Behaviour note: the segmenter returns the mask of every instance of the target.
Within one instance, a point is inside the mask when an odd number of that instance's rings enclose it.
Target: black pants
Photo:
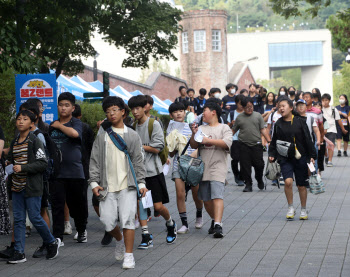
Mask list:
[[[317,160],[318,168],[320,171],[324,171],[324,161],[326,149],[326,142],[325,142],[321,145],[320,146],[320,150],[319,148]]]
[[[241,153],[240,157],[241,175],[246,186],[252,187],[251,168],[253,165],[255,172],[255,177],[258,182],[262,182],[264,167],[263,153],[263,149],[262,145],[249,146],[241,142],[240,141],[239,147],[240,145],[240,153]]]
[[[242,180],[242,177],[239,169],[240,153],[240,142],[237,140],[232,142],[231,151],[231,159],[232,157],[231,165],[232,171],[235,177],[241,180]]]
[[[65,203],[66,201],[68,206],[70,215],[74,220],[76,228],[79,233],[84,232],[86,229],[88,214],[87,197],[87,193],[86,182],[82,179],[57,179],[50,184],[50,191],[52,206],[53,229],[53,233],[54,237],[58,238],[63,239],[64,227],[64,211]]]

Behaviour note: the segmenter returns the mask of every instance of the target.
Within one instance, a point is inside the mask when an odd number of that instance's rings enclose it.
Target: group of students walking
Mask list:
[[[87,195],[88,185],[93,190],[92,204],[105,229],[101,245],[107,245],[116,239],[115,258],[123,261],[122,267],[127,269],[136,267],[133,252],[136,228],[141,227],[140,249],[147,249],[153,246],[153,236],[148,224],[149,216],[140,201],[151,193],[155,215],[164,218],[167,231],[165,239],[167,244],[173,244],[179,235],[190,231],[186,206],[187,193],[191,189],[195,207],[195,228],[200,229],[203,225],[203,206],[212,220],[208,233],[217,239],[224,236],[222,221],[224,209],[224,198],[230,155],[232,170],[237,186],[244,186],[244,192],[251,192],[253,187],[251,168],[255,169],[255,178],[261,191],[266,185],[263,180],[264,168],[263,152],[268,149],[268,162],[279,161],[288,206],[287,219],[293,219],[295,214],[292,186],[294,179],[298,187],[301,203],[300,219],[307,219],[306,202],[309,173],[308,164],[315,164],[319,173],[323,170],[317,161],[325,137],[331,143],[344,139],[344,157],[347,147],[349,110],[346,95],[336,109],[329,106],[330,95],[324,94],[319,105],[323,105],[322,111],[313,106],[314,93],[297,93],[295,89],[282,87],[276,96],[258,85],[252,83],[247,90],[238,91],[237,85],[229,84],[225,88],[228,94],[220,100],[221,91],[218,87],[210,89],[208,99],[204,88],[196,99],[194,89],[179,88],[180,96],[169,106],[170,122],[166,131],[161,121],[150,114],[153,104],[152,97],[140,95],[130,98],[127,106],[121,98],[109,96],[104,99],[102,106],[107,118],[98,122],[99,130],[95,139],[90,127],[80,121],[81,113],[73,94],[66,92],[58,96],[59,119],[48,126],[41,121],[42,103],[38,99],[22,105],[16,117],[17,133],[9,148],[4,150],[7,165],[13,164],[13,172],[5,183],[5,171],[0,167],[1,186],[0,219],[1,234],[8,234],[13,229],[12,244],[0,253],[0,257],[13,264],[27,261],[24,251],[27,216],[43,239],[43,244],[37,248],[32,257],[52,259],[57,257],[59,248],[64,246],[64,234],[70,234],[67,212],[74,221],[77,232],[74,237],[78,243],[87,243],[88,200]],[[190,185],[185,182],[180,171],[179,157],[184,154],[200,159],[205,166],[198,184]],[[181,225],[173,219],[165,204],[170,202],[163,167],[172,164],[172,179],[175,183],[176,199]],[[329,148],[327,152],[327,166],[331,165],[333,152]],[[47,208],[50,202],[52,213],[52,232]],[[4,146],[4,135],[0,132],[0,151]],[[10,209],[11,205],[13,221],[12,228],[10,222]]]

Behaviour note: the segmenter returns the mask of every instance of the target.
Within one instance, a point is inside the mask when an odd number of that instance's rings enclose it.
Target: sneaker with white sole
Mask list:
[[[185,234],[189,232],[189,228],[184,225],[179,229],[178,228],[177,233],[181,234]]]
[[[18,251],[14,251],[14,252],[13,256],[8,259],[7,263],[10,264],[14,264],[23,263],[27,261],[24,253],[19,253]]]
[[[67,222],[64,222],[64,235],[71,235],[72,233],[72,227],[69,221],[65,221]]]
[[[308,215],[307,211],[303,209],[303,211],[302,209],[300,215],[299,219],[302,220],[307,220],[308,219]]]
[[[201,229],[203,225],[203,217],[197,217],[195,223],[195,228],[197,229]]]
[[[75,240],[77,240],[78,236],[78,232],[77,231],[73,238]]]
[[[63,247],[65,245],[63,241],[61,239],[60,246],[61,247]]]
[[[115,254],[115,256],[116,260],[120,261],[124,259],[125,250],[125,246],[124,241],[122,238],[120,241],[116,241]]]
[[[86,243],[87,241],[87,231],[85,230],[84,232],[80,233],[78,233],[77,242],[80,243]]]
[[[294,219],[295,213],[296,213],[294,207],[289,207],[288,210],[286,217],[289,221],[290,220]]]
[[[124,255],[123,268],[124,269],[131,269],[135,268],[135,260],[133,254],[129,255]]]
[[[327,162],[327,167],[333,167],[333,163],[330,161]]]

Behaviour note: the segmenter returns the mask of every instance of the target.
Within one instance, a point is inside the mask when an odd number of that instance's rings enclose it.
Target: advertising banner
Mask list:
[[[25,102],[30,98],[36,98],[40,99],[43,104],[43,109],[42,120],[48,124],[53,121],[58,119],[57,106],[56,74],[17,74],[15,75],[16,97],[16,111],[18,112],[21,104]]]

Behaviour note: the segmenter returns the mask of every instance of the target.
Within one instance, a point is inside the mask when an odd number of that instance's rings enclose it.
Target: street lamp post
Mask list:
[[[99,54],[97,51],[95,55],[94,54],[93,69],[93,77],[94,81],[97,81],[98,77],[97,76],[97,60],[96,60],[99,55]]]

